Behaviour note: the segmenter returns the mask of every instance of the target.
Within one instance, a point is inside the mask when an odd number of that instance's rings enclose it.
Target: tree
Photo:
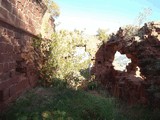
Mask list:
[[[101,29],[99,28],[97,31],[97,35],[96,35],[100,41],[105,41],[105,43],[108,39],[108,37],[107,30],[103,29]]]
[[[127,40],[131,39],[132,37],[138,34],[138,27],[133,25],[125,25],[127,26],[123,26],[122,28],[125,34],[124,35],[124,39]]]
[[[52,13],[50,14],[54,17],[58,17],[60,14],[60,9],[58,5],[52,0],[45,0],[45,2],[47,6],[48,9],[46,10],[50,13]]]
[[[44,42],[45,44],[37,44],[38,47],[43,45],[45,47],[44,50],[42,50],[42,47],[40,48],[41,50],[39,51],[43,51],[45,51],[40,54],[46,54],[46,49],[47,49],[47,54],[48,54],[45,58],[47,57],[47,61],[43,65],[39,65],[39,66],[43,66],[40,69],[40,74],[42,81],[43,84],[46,85],[52,85],[56,80],[60,80],[69,84],[70,84],[71,87],[76,87],[84,78],[80,73],[81,68],[86,69],[88,66],[88,60],[86,60],[82,61],[83,57],[83,55],[76,55],[76,47],[79,46],[84,46],[85,41],[82,36],[82,32],[78,31],[71,32],[66,30],[62,30],[58,32],[52,34],[52,36],[51,40],[47,46],[48,48],[46,48],[46,41],[42,41],[42,43]]]
[[[137,16],[136,22],[137,22],[139,27],[144,23],[149,15],[151,15],[152,9],[148,8],[144,8],[146,9],[143,9],[143,11],[139,13],[138,18]]]

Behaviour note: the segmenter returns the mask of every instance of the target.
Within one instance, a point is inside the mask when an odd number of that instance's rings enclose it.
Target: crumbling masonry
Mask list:
[[[136,36],[128,36],[130,37],[125,36],[126,32],[130,32],[128,31],[123,31],[122,28],[120,32],[119,30],[116,35],[112,36],[110,40],[106,43],[103,44],[99,49],[96,54],[95,66],[93,69],[94,73],[96,77],[96,80],[101,82],[111,94],[122,99],[130,104],[136,104],[138,103],[143,104],[147,104],[156,107],[160,106],[160,23],[156,22],[150,22],[152,23],[145,24],[142,28],[138,30],[138,32]],[[131,58],[131,63],[126,67],[127,71],[123,71],[123,72],[116,70],[114,68],[112,64],[116,51],[119,51],[121,54],[125,54],[130,60]],[[137,68],[140,68],[140,77],[136,77]]]

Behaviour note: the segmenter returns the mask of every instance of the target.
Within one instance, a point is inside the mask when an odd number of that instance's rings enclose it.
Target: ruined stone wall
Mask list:
[[[37,72],[35,68],[33,53],[34,55],[34,49],[32,46],[32,40],[35,38],[39,38],[36,36],[40,33],[43,15],[44,15],[47,8],[46,7],[41,0],[41,3],[37,0],[0,0],[0,111],[4,109],[3,108],[7,106],[9,102],[10,102],[16,98],[22,93],[28,89],[36,85],[37,81]]]
[[[122,99],[128,103],[129,104],[136,104],[138,103],[143,104],[147,104],[156,107],[160,107],[160,52],[160,23],[155,22],[151,22],[151,23],[146,24],[140,29],[138,31],[137,35],[134,35],[126,37],[124,33],[120,35],[118,34],[119,32],[114,36],[112,36],[110,40],[106,43],[102,45],[96,54],[96,58],[94,70],[95,72],[96,80],[101,82],[111,94]],[[125,54],[127,57],[131,59],[131,63],[126,67],[126,71],[121,71],[115,70],[113,65],[112,65],[116,51],[120,52],[121,54]],[[140,75],[138,78],[136,75],[139,67],[140,69]],[[124,31],[121,29],[122,32],[126,32]]]

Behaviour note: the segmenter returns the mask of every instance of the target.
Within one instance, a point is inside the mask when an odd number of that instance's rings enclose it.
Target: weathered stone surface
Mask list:
[[[105,85],[107,90],[113,95],[118,97],[124,100],[130,104],[140,103],[143,104],[153,104],[151,105],[159,104],[158,102],[160,89],[160,39],[158,38],[160,27],[159,28],[160,23],[156,23],[152,22],[147,24],[139,30],[138,35],[134,36],[133,37],[132,35],[130,39],[125,39],[125,35],[124,38],[122,33],[119,34],[121,35],[116,35],[114,40],[112,40],[113,36],[112,36],[111,40],[101,46],[99,50],[97,51],[96,56],[94,71],[95,77],[96,75],[96,80],[100,81],[103,85]],[[126,67],[127,71],[122,72],[114,69],[112,63],[113,62],[116,51],[118,51],[122,54],[126,54],[127,57],[131,59],[132,62]],[[138,66],[140,69],[140,77],[136,77],[136,72]],[[152,91],[150,90],[152,87]],[[119,33],[118,31],[117,34]]]
[[[0,3],[1,4],[0,9],[1,12],[0,16],[0,20],[4,20],[3,21],[8,23],[18,28],[20,28],[27,31],[32,33],[32,34],[36,35],[40,33],[40,29],[37,28],[41,28],[42,18],[45,13],[47,9],[43,2],[40,3],[35,1],[21,0],[1,0]],[[26,27],[27,26],[29,25],[30,26],[27,30]],[[36,18],[39,17],[39,20]],[[32,27],[31,26],[34,26],[34,28]],[[36,24],[39,23],[41,24]]]
[[[41,33],[41,26],[43,15],[44,15],[47,8],[46,7],[43,2],[38,2],[31,0],[0,0],[0,112],[12,101],[16,98],[22,93],[28,89],[36,85],[38,76],[37,75],[36,65],[34,63],[34,49],[32,45],[32,40],[39,37],[35,36]]]

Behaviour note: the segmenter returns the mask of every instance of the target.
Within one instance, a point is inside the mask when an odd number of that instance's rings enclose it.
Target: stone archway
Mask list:
[[[138,34],[138,36],[131,36],[129,39],[124,37],[119,38],[118,36],[114,36],[115,40],[110,40],[106,43],[102,45],[99,49],[96,54],[95,67],[95,73],[96,79],[102,83],[111,94],[120,98],[121,98],[126,101],[130,104],[139,103],[146,104],[157,104],[156,100],[157,101],[160,101],[160,97],[156,97],[158,93],[157,88],[160,88],[160,38],[159,40],[160,33],[160,29],[158,25],[153,23],[148,23],[148,28],[150,32],[146,34],[143,30],[145,29],[139,29]],[[131,63],[129,63],[126,67],[126,71],[121,71],[114,69],[114,65],[112,64],[115,58],[115,55],[118,50],[121,54],[125,54],[127,58],[131,59]],[[149,89],[155,89],[156,87],[155,93],[151,93]],[[154,33],[156,30],[156,34],[152,34],[152,31],[154,25]],[[152,100],[150,99],[151,97],[149,96],[153,96]],[[158,103],[160,107],[160,102]]]

